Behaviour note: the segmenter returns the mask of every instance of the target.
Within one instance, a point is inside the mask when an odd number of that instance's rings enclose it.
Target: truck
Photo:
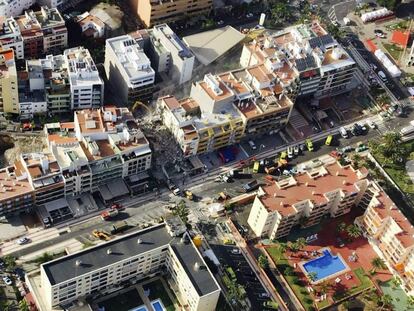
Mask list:
[[[129,227],[128,223],[126,221],[120,221],[122,222],[118,222],[114,224],[113,224],[110,230],[111,234],[114,234],[122,232],[128,229]]]
[[[109,209],[104,211],[103,211],[100,216],[101,216],[101,219],[105,221],[109,220],[117,216],[119,212],[118,211],[117,209]]]
[[[252,191],[258,188],[259,188],[259,184],[258,184],[257,180],[253,180],[247,183],[242,186],[243,191],[247,193],[248,192]]]
[[[191,191],[187,190],[185,190],[185,194],[186,198],[192,201],[194,199],[193,197],[193,193]]]
[[[279,169],[287,165],[287,160],[283,160],[279,159],[275,165],[270,167],[266,167],[265,170],[266,173],[269,174],[273,174],[276,169]]]
[[[93,236],[101,240],[103,240],[107,241],[111,238],[110,237],[106,232],[99,230],[93,230],[92,233]]]

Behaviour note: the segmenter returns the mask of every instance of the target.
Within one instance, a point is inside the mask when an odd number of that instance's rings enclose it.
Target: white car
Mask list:
[[[8,285],[12,285],[12,281],[9,277],[5,276],[2,278],[5,284]]]
[[[265,293],[260,293],[259,296],[261,298],[269,298],[269,294]]]
[[[225,23],[223,22],[225,21],[221,20],[217,22],[217,25],[222,25]]]
[[[246,18],[252,18],[253,16],[253,14],[252,13],[248,13],[247,15],[246,13]]]
[[[257,148],[255,144],[252,140],[249,140],[248,143],[250,147],[252,150],[256,150]]]
[[[297,155],[298,155],[300,150],[299,151],[299,147],[300,146],[296,145],[292,148],[294,149],[294,154]]]
[[[240,249],[234,248],[230,251],[232,254],[240,254],[241,253]]]
[[[17,244],[20,245],[26,244],[30,242],[30,241],[31,240],[26,237],[22,237],[24,238],[19,238],[21,239],[17,240]]]
[[[370,119],[367,123],[368,125],[371,129],[375,129],[377,126],[375,122],[371,120]]]
[[[290,159],[293,158],[293,149],[290,145],[287,149],[288,158]]]

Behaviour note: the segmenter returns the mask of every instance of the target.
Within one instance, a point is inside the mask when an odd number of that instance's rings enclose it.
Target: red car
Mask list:
[[[119,211],[123,210],[126,208],[122,206],[122,205],[118,203],[114,203],[111,205],[111,209],[115,209]]]

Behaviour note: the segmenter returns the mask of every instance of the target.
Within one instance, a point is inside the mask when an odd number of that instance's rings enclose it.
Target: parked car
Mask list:
[[[299,154],[300,150],[298,145],[296,145],[292,148],[294,149],[294,154],[297,155]]]
[[[290,145],[287,149],[288,158],[291,159],[293,158],[293,149]]]
[[[256,150],[257,148],[255,144],[252,140],[249,140],[248,143],[250,147],[252,150]]]
[[[30,241],[30,239],[26,237],[22,237],[24,238],[19,238],[21,239],[17,240],[17,244],[19,245],[23,245],[29,243]]]
[[[240,249],[236,248],[233,248],[233,250],[232,248],[230,252],[233,254],[241,254],[241,253]]]
[[[269,294],[267,293],[260,293],[259,296],[261,298],[269,298]]]
[[[5,276],[2,278],[5,284],[10,286],[11,284],[12,286],[12,280],[7,276]]]
[[[368,125],[371,129],[375,129],[377,126],[375,122],[371,120],[370,119],[367,123]]]

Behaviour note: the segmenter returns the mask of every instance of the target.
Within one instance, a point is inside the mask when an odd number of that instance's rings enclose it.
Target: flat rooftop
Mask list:
[[[147,229],[141,230],[119,238],[58,259],[44,264],[41,266],[52,285],[58,284],[79,276],[104,268],[115,263],[156,249],[170,246],[180,261],[200,296],[205,295],[219,289],[215,280],[211,273],[206,268],[195,269],[194,265],[197,261],[201,267],[205,265],[201,256],[191,242],[187,243],[181,242],[181,238],[170,237],[164,223]],[[76,262],[80,260],[82,264],[77,267]],[[111,254],[107,254],[107,249],[111,249]],[[137,244],[138,237],[142,242]]]
[[[246,36],[234,28],[230,26],[225,27],[203,32],[185,37],[182,39],[189,47],[199,62],[206,66],[213,62],[242,41]]]
[[[135,79],[141,79],[148,76],[155,76],[155,71],[152,69],[150,60],[149,59],[136,41],[132,37],[128,35],[124,35],[106,40],[106,44],[110,46],[116,56],[117,61],[120,65],[120,67],[125,73],[128,78],[132,80]]]
[[[268,186],[262,188],[266,194],[259,199],[269,211],[277,211],[284,216],[288,216],[297,212],[294,206],[297,203],[309,200],[318,205],[328,201],[325,194],[332,191],[340,190],[346,193],[351,193],[357,191],[355,183],[361,179],[356,170],[349,166],[342,167],[337,163],[323,166],[306,173],[297,174],[296,176],[287,178]]]

